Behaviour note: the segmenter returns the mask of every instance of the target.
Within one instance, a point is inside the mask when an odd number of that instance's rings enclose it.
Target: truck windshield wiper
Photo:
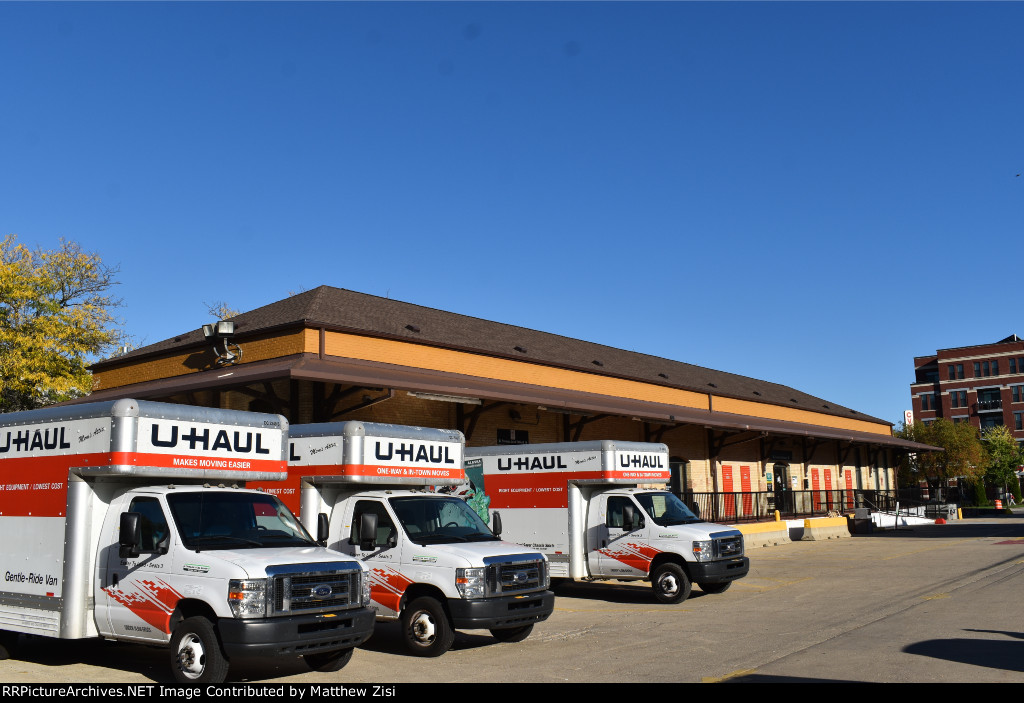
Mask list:
[[[259,547],[265,546],[260,542],[244,538],[231,535],[213,535],[211,536],[201,536],[193,538],[190,541],[194,544],[215,542],[222,540],[231,540],[252,546]]]
[[[412,540],[418,544],[437,543],[442,543],[450,541],[457,542],[463,542],[470,541],[465,537],[451,535],[432,534],[432,535],[419,536]]]

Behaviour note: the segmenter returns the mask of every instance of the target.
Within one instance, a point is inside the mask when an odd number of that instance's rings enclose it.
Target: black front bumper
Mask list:
[[[372,634],[375,622],[375,612],[367,607],[327,613],[257,619],[220,618],[217,624],[221,641],[228,658],[245,658],[295,656],[353,648],[365,642]]]
[[[526,594],[473,600],[449,599],[447,604],[455,629],[501,629],[517,627],[543,621],[549,617],[554,607],[554,594],[550,591],[540,591]]]
[[[749,571],[749,557],[737,557],[713,562],[687,562],[688,569],[691,581],[698,583],[716,584],[730,582],[746,575]]]

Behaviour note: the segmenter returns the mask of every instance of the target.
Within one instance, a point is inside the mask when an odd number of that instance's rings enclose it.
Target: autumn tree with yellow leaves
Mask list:
[[[92,388],[88,365],[113,351],[124,339],[123,329],[112,313],[122,302],[110,294],[119,269],[104,264],[98,255],[83,251],[78,244],[62,240],[56,250],[31,249],[18,243],[15,235],[9,235],[0,242],[0,413],[35,408],[85,395]]]

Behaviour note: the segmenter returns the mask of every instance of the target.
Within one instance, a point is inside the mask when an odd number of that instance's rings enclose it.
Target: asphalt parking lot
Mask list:
[[[498,643],[485,631],[459,632],[451,651],[436,660],[406,656],[395,624],[378,624],[375,635],[340,673],[310,672],[300,660],[239,664],[230,672],[234,681],[347,683],[764,682],[837,681],[922,682],[1024,682],[1024,633],[1018,604],[1024,588],[1024,516],[959,521],[947,525],[921,526],[820,542],[799,542],[750,550],[751,572],[722,595],[705,595],[696,586],[689,600],[677,605],[658,605],[646,584],[611,582],[568,584],[557,589],[556,612],[523,643]],[[168,651],[119,643],[33,639],[23,642],[19,659],[0,662],[0,680],[19,683],[98,682],[169,683]]]

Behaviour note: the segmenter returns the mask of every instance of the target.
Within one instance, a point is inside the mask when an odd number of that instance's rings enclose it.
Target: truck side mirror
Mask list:
[[[139,556],[139,548],[142,542],[141,517],[141,513],[125,512],[120,515],[119,546],[119,558],[135,558]]]
[[[317,517],[317,543],[322,546],[326,546],[329,533],[329,521],[326,513],[319,513]]]
[[[372,550],[376,545],[376,539],[378,523],[378,517],[375,513],[365,512],[360,517],[360,549],[366,551]]]
[[[635,511],[633,505],[625,505],[623,508],[623,530],[627,532],[634,530]]]
[[[494,512],[492,516],[492,532],[496,537],[500,537],[502,530],[502,526],[501,517],[499,512]]]
[[[697,501],[691,501],[689,507],[696,517],[700,518],[700,507]]]

